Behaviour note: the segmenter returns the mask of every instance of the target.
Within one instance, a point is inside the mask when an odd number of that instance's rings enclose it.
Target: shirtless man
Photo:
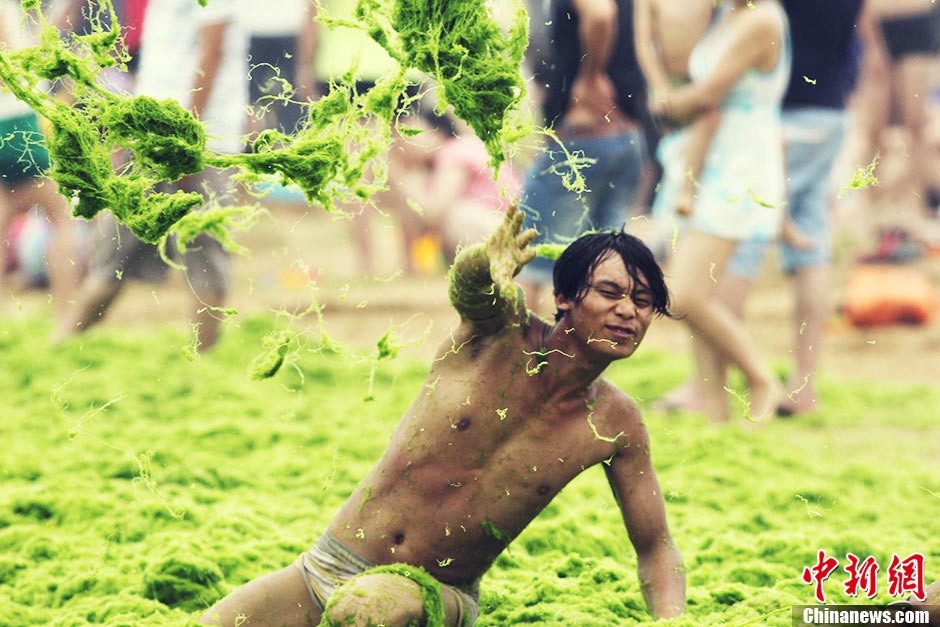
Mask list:
[[[462,321],[441,347],[422,390],[400,422],[384,455],[340,510],[316,545],[290,566],[247,584],[210,608],[202,618],[203,624],[231,626],[340,624],[345,625],[440,625],[440,616],[426,615],[426,586],[399,572],[368,573],[334,589],[336,585],[375,565],[402,564],[421,567],[440,583],[444,626],[472,626],[478,612],[478,581],[496,558],[569,481],[589,467],[602,463],[637,555],[641,590],[654,617],[671,617],[685,611],[685,581],[681,557],[667,529],[663,501],[650,457],[648,435],[635,401],[599,376],[612,361],[633,355],[654,315],[668,315],[668,297],[663,277],[649,250],[633,236],[615,232],[593,233],[574,241],[557,261],[555,272],[556,323],[549,324],[528,312],[513,278],[532,257],[533,230],[521,231],[523,214],[514,206],[487,242],[462,250],[451,272],[450,298]]]

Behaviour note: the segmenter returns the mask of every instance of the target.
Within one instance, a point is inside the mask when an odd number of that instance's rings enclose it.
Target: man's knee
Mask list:
[[[327,606],[324,615],[324,623],[329,626],[337,626],[384,625],[388,627],[405,627],[423,624],[425,616],[420,587],[414,582],[403,576],[391,574],[369,574],[354,579],[337,589]]]

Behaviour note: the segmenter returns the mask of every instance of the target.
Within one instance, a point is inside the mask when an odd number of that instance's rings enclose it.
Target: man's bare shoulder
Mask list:
[[[468,320],[462,320],[440,344],[435,360],[438,361],[450,354],[457,354],[464,348],[470,349],[466,354],[475,356],[490,347],[517,345],[521,348],[525,346],[537,346],[552,326],[532,311],[524,310],[494,331]]]
[[[648,434],[642,419],[642,415],[638,404],[631,396],[605,379],[598,379],[597,397],[598,401],[596,409],[599,414],[599,419],[605,423],[608,429],[620,434],[616,441],[622,451],[637,447],[646,448],[648,444]]]

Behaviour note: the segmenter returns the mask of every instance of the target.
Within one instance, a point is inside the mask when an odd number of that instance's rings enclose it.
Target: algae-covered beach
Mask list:
[[[428,362],[412,349],[376,367],[372,401],[365,400],[370,368],[367,348],[359,361],[335,352],[314,353],[312,337],[274,379],[251,381],[246,370],[264,335],[282,323],[269,315],[247,315],[231,328],[215,352],[189,362],[180,352],[189,340],[177,325],[118,324],[53,349],[43,341],[52,326],[43,316],[12,316],[0,324],[4,368],[0,369],[0,626],[190,625],[204,608],[240,583],[288,564],[311,543],[381,452],[396,422],[424,380]],[[663,625],[790,625],[790,606],[813,603],[813,586],[801,582],[802,569],[815,563],[818,549],[835,556],[874,556],[882,567],[876,603],[889,601],[885,572],[892,554],[924,553],[928,580],[936,577],[940,546],[937,406],[940,390],[923,386],[822,381],[825,410],[791,421],[778,420],[759,429],[715,428],[696,415],[667,415],[650,409],[648,403],[682,379],[690,364],[654,347],[610,368],[610,378],[641,401],[653,442],[654,462],[663,488],[671,529],[687,563],[688,615]],[[508,549],[483,580],[480,625],[622,625],[651,623],[635,578],[635,558],[602,471],[594,467],[565,489]],[[829,601],[846,603],[840,570],[825,583]],[[444,337],[439,327],[426,342]]]
[[[99,329],[55,344],[49,341],[55,323],[42,295],[3,294],[0,313],[0,627],[192,626],[205,609],[241,584],[289,564],[310,546],[382,453],[396,424],[425,381],[434,348],[445,341],[455,317],[449,309],[443,268],[403,279],[391,247],[393,220],[376,215],[372,234],[381,239],[377,276],[356,276],[347,227],[322,210],[338,187],[350,197],[371,194],[365,171],[383,177],[380,154],[392,137],[393,101],[405,92],[404,69],[370,97],[336,89],[314,107],[310,125],[297,137],[270,132],[243,155],[206,155],[199,136],[187,145],[214,167],[239,167],[251,182],[299,183],[300,196],[260,217],[243,241],[251,252],[237,261],[231,310],[225,310],[224,337],[209,353],[199,355],[175,305],[191,296],[178,275],[169,287],[135,287]],[[607,378],[636,399],[644,415],[672,534],[686,562],[687,614],[657,625],[791,625],[791,607],[816,603],[814,585],[803,580],[804,569],[815,566],[820,551],[841,561],[823,586],[829,602],[890,603],[887,571],[893,557],[923,556],[926,582],[940,574],[940,424],[940,389],[933,383],[857,378],[823,369],[819,408],[794,419],[718,426],[693,413],[665,413],[653,404],[689,374],[690,358],[673,348],[688,339],[671,326],[671,343],[656,338],[661,321],[636,356],[610,367]],[[594,466],[566,487],[509,546],[482,580],[479,625],[609,626],[653,624],[636,577],[637,560],[602,468]],[[502,37],[470,2],[407,2],[389,16],[378,2],[362,2],[371,36],[391,38],[390,55],[433,76],[446,99],[486,143],[493,165],[522,127],[494,114],[516,108],[524,90],[516,71],[526,34],[522,20],[479,66],[453,55],[458,34],[482,45]],[[124,221],[147,199],[167,210],[166,199],[148,192],[165,174],[151,155],[126,173],[112,170],[109,149],[124,146],[116,96],[91,89],[82,108],[35,100],[65,141],[58,147],[99,147],[98,170],[80,167],[60,183],[90,215],[112,206],[128,180],[138,184]],[[848,553],[880,563],[874,598],[848,597],[843,587]],[[890,337],[853,331],[860,364],[876,351],[899,349]],[[137,235],[158,241],[192,204],[170,203],[169,217]],[[915,362],[910,354],[875,362],[890,376]],[[367,137],[362,153],[348,154],[342,140]],[[441,13],[462,28],[434,29]],[[5,63],[0,69],[17,77],[24,66]],[[786,354],[769,353],[779,371]],[[221,218],[241,216],[239,208],[227,208]],[[478,80],[470,89],[456,79],[467,76]],[[484,91],[498,94],[496,101],[477,98]],[[780,332],[760,339],[765,348]]]

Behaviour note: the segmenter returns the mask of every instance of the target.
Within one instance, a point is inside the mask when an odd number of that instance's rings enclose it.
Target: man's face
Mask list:
[[[629,357],[640,344],[653,317],[652,298],[644,276],[638,273],[640,282],[635,284],[621,258],[617,253],[609,252],[597,266],[588,282],[588,289],[581,301],[577,303],[562,296],[556,296],[556,305],[560,311],[568,313],[573,332],[593,350],[613,359]]]

